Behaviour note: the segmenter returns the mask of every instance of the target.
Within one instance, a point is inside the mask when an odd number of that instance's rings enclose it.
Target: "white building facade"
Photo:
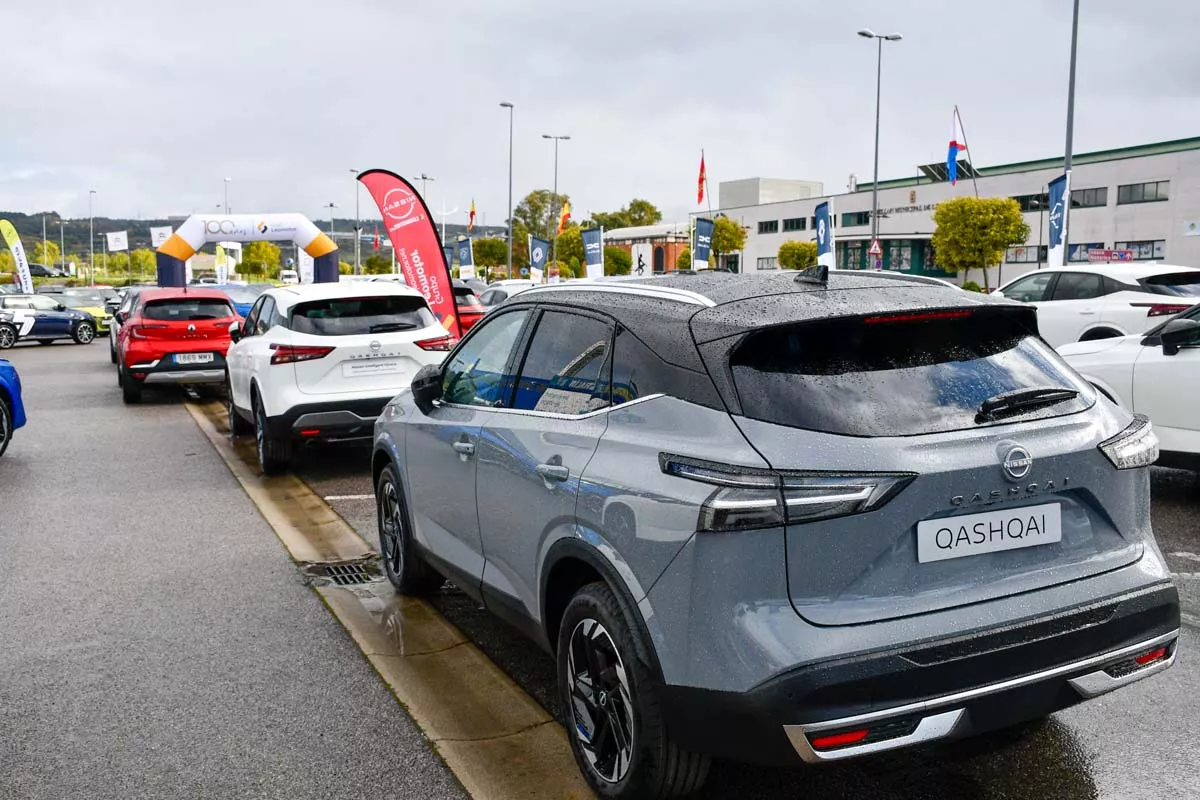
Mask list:
[[[871,183],[859,184],[856,191],[838,195],[723,207],[717,212],[740,223],[748,232],[744,251],[724,256],[724,265],[746,272],[775,269],[779,246],[789,240],[814,241],[814,207],[829,199],[836,232],[837,263],[840,268],[891,270],[956,279],[939,268],[930,241],[934,230],[933,211],[941,201],[975,193],[976,187],[969,175],[974,171],[980,197],[1013,197],[1020,202],[1031,233],[1025,245],[1008,248],[1004,264],[989,270],[988,282],[992,287],[1047,264],[1048,228],[1046,201],[1047,183],[1062,174],[1062,158],[979,168],[961,160],[957,185],[945,181],[945,164],[922,166],[920,176],[879,182],[879,236],[884,254],[878,259],[868,256],[871,234]],[[1072,262],[1088,262],[1088,250],[1130,250],[1134,260],[1200,267],[1200,141],[1200,137],[1076,155],[1073,161],[1068,253]],[[972,280],[984,284],[980,270],[958,275],[956,281]]]

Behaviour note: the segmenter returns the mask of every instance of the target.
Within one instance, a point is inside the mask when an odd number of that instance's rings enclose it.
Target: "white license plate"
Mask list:
[[[175,354],[174,359],[175,363],[180,364],[196,364],[211,363],[213,360],[213,353],[183,353],[181,354]]]
[[[362,361],[347,362],[342,364],[343,377],[362,377],[401,374],[403,370],[402,363],[397,360],[366,360]]]
[[[1056,503],[978,513],[918,522],[917,528],[918,562],[925,563],[957,558],[986,553],[1032,547],[1062,541],[1061,506]]]

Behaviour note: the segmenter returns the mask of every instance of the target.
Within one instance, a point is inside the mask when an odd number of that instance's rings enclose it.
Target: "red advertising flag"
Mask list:
[[[375,227],[374,241],[373,246],[375,251],[378,251],[380,248],[380,238],[377,224]]]
[[[388,237],[393,247],[395,258],[408,285],[420,291],[428,301],[434,313],[449,333],[457,339],[462,333],[457,314],[450,271],[431,215],[424,201],[407,180],[387,170],[371,169],[359,175],[358,180],[364,184],[379,207]]]
[[[706,180],[706,171],[704,155],[702,150],[702,154],[700,163],[698,183],[698,196],[697,203],[698,205],[702,203],[704,199]]]

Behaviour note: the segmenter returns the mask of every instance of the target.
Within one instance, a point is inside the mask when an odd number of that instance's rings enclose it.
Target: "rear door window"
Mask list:
[[[1056,273],[1046,272],[1023,277],[1004,289],[1004,297],[1022,302],[1038,302],[1046,299],[1047,291]]]
[[[147,319],[166,321],[193,321],[226,318],[236,316],[228,301],[217,298],[174,298],[170,299],[149,301],[142,307],[142,315]]]
[[[534,333],[518,379],[512,408],[558,414],[579,415],[607,407],[610,403],[608,368],[613,332],[612,325],[593,317],[548,310],[542,316]]]
[[[502,405],[512,383],[512,376],[506,373],[513,356],[513,352],[529,314],[527,310],[489,315],[451,356],[443,375],[443,402],[494,407]]]
[[[269,330],[273,323],[275,304],[274,299],[269,296],[265,296],[255,323],[255,335],[263,335]]]
[[[1061,273],[1053,291],[1052,299],[1056,301],[1073,300],[1082,300],[1098,298],[1104,294],[1101,276],[1095,273]]]
[[[299,303],[291,310],[289,327],[295,332],[325,336],[340,336],[420,330],[438,322],[422,297],[403,295],[378,296],[324,299]]]
[[[850,436],[894,436],[933,433],[1078,412],[1093,403],[1092,392],[1077,380],[1055,352],[1027,329],[1021,318],[1012,314],[962,311],[948,316],[917,315],[833,320],[771,328],[748,335],[729,358],[736,389],[745,416],[787,426]],[[1077,397],[995,420],[976,421],[984,401],[1007,392],[1034,388],[1068,388],[1080,392]]]

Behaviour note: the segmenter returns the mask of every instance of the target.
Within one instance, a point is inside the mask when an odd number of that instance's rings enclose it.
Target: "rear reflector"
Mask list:
[[[301,436],[315,436],[321,433],[320,429],[306,429],[298,431]]]
[[[837,734],[813,738],[809,741],[814,749],[826,749],[858,743],[865,739],[870,733],[870,729],[863,729],[861,730],[851,731]]]
[[[1131,303],[1131,307],[1144,308],[1148,308],[1147,317],[1166,316],[1173,315],[1185,311],[1192,306],[1185,304],[1157,303]]]
[[[422,349],[428,351],[450,351],[454,340],[448,335],[443,337],[416,341],[415,344]]]
[[[1149,652],[1135,658],[1136,663],[1143,666],[1162,659],[1168,654],[1168,648],[1164,646],[1155,649]]]
[[[863,321],[867,324],[905,322],[916,322],[964,318],[970,316],[975,312],[971,309],[901,313],[866,317]]]
[[[269,347],[273,351],[270,362],[273,365],[301,362],[323,358],[335,349],[333,347],[315,346],[301,346],[273,344]]]

